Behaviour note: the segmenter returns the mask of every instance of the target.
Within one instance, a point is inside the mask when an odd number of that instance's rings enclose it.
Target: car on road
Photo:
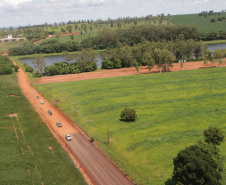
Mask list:
[[[52,115],[52,113],[49,109],[48,111],[49,115]]]
[[[44,102],[45,101],[41,100],[41,104],[44,104]]]
[[[56,124],[58,127],[62,127],[62,124],[60,122],[56,122]]]
[[[34,94],[36,94],[36,91],[34,91]]]
[[[37,99],[40,99],[39,95],[38,97],[37,95]]]
[[[67,141],[71,141],[71,137],[68,133],[65,138],[66,138]]]

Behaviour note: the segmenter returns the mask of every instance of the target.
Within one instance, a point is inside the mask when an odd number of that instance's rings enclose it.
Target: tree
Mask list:
[[[200,145],[201,144],[196,144],[186,148],[178,153],[176,158],[173,159],[174,167],[173,175],[172,178],[173,184],[177,184],[180,185],[184,184],[191,185],[217,185],[219,181],[221,178],[220,172],[218,170],[218,163],[214,160],[209,151],[210,150],[203,149],[210,147],[206,143],[205,147]]]
[[[205,137],[205,142],[207,143],[211,143],[215,145],[220,145],[224,140],[224,138],[223,131],[215,127],[211,126],[206,130],[205,129],[203,133]]]
[[[80,72],[88,72],[93,71],[97,69],[97,61],[95,52],[91,49],[82,49],[80,53],[75,56],[76,63],[80,68]]]
[[[19,68],[19,66],[15,65],[14,64],[14,68],[15,72],[18,72]]]
[[[205,64],[207,69],[209,61],[213,60],[212,59],[212,53],[209,49],[205,49],[204,52],[204,66]]]
[[[34,70],[32,66],[26,66],[25,68],[25,72],[29,72],[32,73]]]
[[[135,121],[135,120],[137,117],[136,111],[134,109],[128,108],[124,108],[121,113],[120,118],[121,116],[121,120],[131,122],[131,121]]]
[[[219,48],[215,50],[213,54],[214,58],[214,60],[215,58],[218,64],[217,66],[220,66],[218,65],[224,62],[221,60],[223,57],[223,53],[221,49]]]
[[[35,60],[33,61],[32,62],[32,63],[37,70],[41,73],[41,76],[43,76],[44,69],[46,65],[46,64],[45,60],[43,56],[38,54],[34,54],[34,55]]]

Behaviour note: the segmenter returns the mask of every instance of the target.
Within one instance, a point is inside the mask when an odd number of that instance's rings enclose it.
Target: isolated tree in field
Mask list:
[[[46,63],[44,57],[40,55],[36,54],[34,54],[34,56],[35,60],[33,61],[32,62],[32,63],[37,70],[38,68],[38,70],[41,74],[43,76],[44,69],[46,65]]]
[[[205,137],[205,142],[207,143],[211,143],[215,145],[220,145],[224,140],[224,136],[223,131],[215,127],[211,126],[206,130],[205,129],[203,133]]]
[[[223,57],[223,53],[221,49],[219,48],[215,50],[213,54],[214,58],[217,62],[218,63],[217,68],[219,65],[220,64],[224,62],[221,60]]]
[[[173,184],[182,185],[182,184],[187,185],[217,185],[220,179],[221,179],[221,175],[218,169],[218,165],[217,161],[215,161],[211,155],[212,151],[209,150],[210,147],[207,143],[205,146],[202,144],[195,144],[182,150],[178,153],[176,158],[173,159],[174,167],[173,174],[172,178]]]
[[[204,52],[204,66],[205,64],[207,69],[208,66],[209,61],[212,61],[212,53],[209,49],[205,49]]]
[[[131,122],[131,121],[135,121],[135,120],[137,117],[136,111],[134,109],[128,108],[124,108],[122,112],[121,113],[120,118],[121,116],[121,120]]]

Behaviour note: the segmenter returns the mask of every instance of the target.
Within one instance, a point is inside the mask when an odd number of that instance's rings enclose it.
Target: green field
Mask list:
[[[0,42],[0,54],[4,54],[4,53],[8,52],[9,49],[15,47],[19,46],[25,43],[27,41],[14,41],[12,42]]]
[[[226,21],[220,22],[211,23],[210,20],[214,18],[216,19],[220,17],[226,17],[226,12],[224,12],[219,15],[217,15],[207,16],[206,18],[203,16],[199,16],[198,14],[194,14],[176,15],[168,16],[170,22],[171,22],[174,24],[184,24],[193,25],[197,26],[200,31],[203,32],[211,32],[226,31]]]
[[[173,159],[181,149],[193,144],[200,140],[204,140],[203,134],[203,130],[212,125],[219,127],[226,133],[226,68],[220,68],[213,68],[157,74],[138,75],[112,78],[48,84],[38,85],[34,86],[40,91],[58,107],[67,114],[69,118],[76,122],[89,136],[97,140],[97,145],[105,152],[134,180],[139,184],[146,184],[162,185],[170,178],[173,170]],[[138,117],[136,122],[124,122],[120,121],[120,114],[124,107],[129,107],[134,108],[137,112]],[[226,155],[226,143],[223,143],[220,147],[222,154]],[[107,124],[109,129],[110,139],[110,145],[107,145]],[[224,184],[226,181],[226,169],[223,174]],[[54,102],[54,98],[60,100],[58,104]],[[74,113],[74,103],[76,103],[75,108],[75,116]],[[211,84],[211,93],[210,90],[210,82]]]
[[[1,155],[0,162],[1,169],[0,178],[0,184],[8,185],[37,184],[44,184],[49,185],[53,184],[57,185],[68,184],[78,184],[82,185],[86,183],[83,177],[74,164],[68,155],[60,145],[50,131],[46,125],[35,111],[26,98],[22,94],[18,85],[16,74],[0,76],[0,121],[0,151]],[[17,95],[15,96],[9,96],[11,95]]]

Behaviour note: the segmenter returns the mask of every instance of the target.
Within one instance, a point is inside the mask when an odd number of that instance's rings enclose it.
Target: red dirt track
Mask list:
[[[40,84],[49,83],[53,83],[71,81],[85,80],[90,79],[105,78],[121,76],[136,75],[138,74],[135,68],[131,67],[132,68],[126,68],[107,70],[90,72],[86,73],[73,74],[65,75],[59,75],[46,77],[38,78],[35,83]],[[199,61],[201,62],[187,62],[183,64],[183,68],[181,68],[179,63],[174,63],[172,69],[171,67],[171,71],[188,70],[206,68],[203,61]],[[147,66],[144,66],[140,69],[139,74],[148,74],[149,72]],[[151,73],[158,73],[159,71],[156,67],[151,70]],[[225,63],[224,63],[219,66],[226,66],[226,58],[224,59]],[[215,67],[216,63],[212,65],[207,66],[210,67]]]
[[[76,127],[73,122],[69,120],[66,116],[57,109],[50,103],[39,93],[32,87],[31,88],[30,83],[24,71],[19,67],[18,79],[20,87],[22,91],[26,98],[27,98],[51,131],[58,141],[67,152],[75,164],[81,172],[85,178],[89,185],[133,185],[132,181],[123,174],[97,147],[93,144],[89,142],[89,138],[82,133],[79,128]],[[65,136],[70,133],[72,140],[70,141],[66,141]],[[62,128],[57,127],[56,124],[57,120],[62,123]],[[51,116],[46,112],[50,109],[53,115]],[[40,100],[44,100],[44,104],[40,104]],[[40,96],[40,99],[37,99],[37,96]],[[54,147],[50,149],[54,151]],[[17,64],[14,62],[15,66]],[[36,91],[36,93],[33,92]]]

